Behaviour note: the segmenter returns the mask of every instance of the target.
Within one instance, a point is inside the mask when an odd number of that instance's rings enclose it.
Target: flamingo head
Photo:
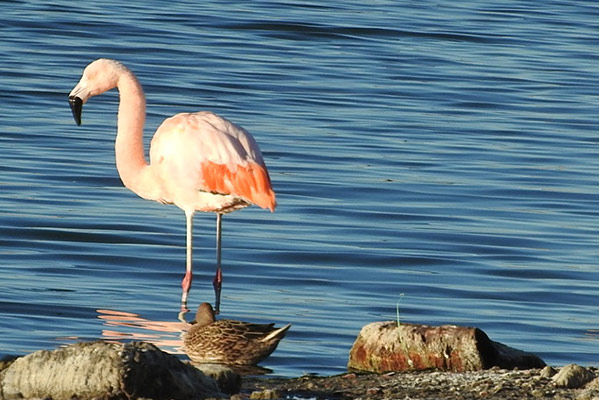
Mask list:
[[[103,58],[94,61],[87,66],[84,70],[80,80],[70,93],[68,99],[76,124],[81,126],[81,116],[83,104],[90,98],[105,92],[117,86],[122,70],[127,68],[117,61]]]

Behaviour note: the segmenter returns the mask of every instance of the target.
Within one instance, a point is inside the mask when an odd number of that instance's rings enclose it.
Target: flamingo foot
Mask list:
[[[220,268],[218,268],[216,272],[216,274],[213,280],[213,285],[215,293],[215,307],[214,312],[217,316],[220,312],[220,301],[222,285],[222,272]]]
[[[181,307],[182,311],[188,311],[187,307],[187,303],[188,295],[190,290],[193,277],[192,273],[191,271],[187,271],[182,281],[182,294]]]
[[[187,308],[182,306],[181,310],[178,314],[178,320],[184,323],[188,323],[186,319],[185,320],[185,316],[190,310]]]

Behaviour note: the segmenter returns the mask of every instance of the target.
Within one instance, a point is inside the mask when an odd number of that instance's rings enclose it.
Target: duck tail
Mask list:
[[[263,342],[268,342],[273,340],[280,341],[285,335],[288,330],[291,326],[291,324],[287,324],[286,326],[276,329],[275,329],[266,336],[260,340]]]

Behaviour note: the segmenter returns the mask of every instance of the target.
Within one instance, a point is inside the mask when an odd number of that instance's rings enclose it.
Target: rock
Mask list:
[[[575,400],[599,400],[599,391],[593,390],[591,381],[582,389],[571,389],[555,386],[550,379],[539,377],[540,369],[521,370],[517,369],[508,370],[497,368],[484,369],[486,370],[462,372],[434,371],[411,371],[391,374],[353,373],[350,378],[347,373],[331,376],[304,376],[300,378],[287,379],[272,377],[244,377],[241,394],[245,394],[269,389],[278,392],[281,398],[292,399],[336,399],[340,400],[355,399],[384,400],[388,399],[441,400],[481,399],[490,400],[534,399]],[[599,367],[586,367],[596,375],[599,375]]]
[[[5,369],[9,366],[18,358],[17,356],[7,355],[1,358],[0,361],[0,372]]]
[[[572,389],[576,388],[580,388],[589,382],[595,379],[595,375],[587,369],[582,367],[575,364],[570,364],[563,367],[552,379],[555,385],[559,387],[564,387]]]
[[[395,321],[370,323],[362,328],[350,352],[348,366],[349,370],[358,370],[374,372],[424,370],[433,369],[460,372],[487,369],[495,366],[506,369],[518,369],[543,368],[545,364],[540,358],[533,354],[521,351],[491,340],[483,331],[477,328],[448,325],[434,326],[402,323],[399,327]]]
[[[221,391],[230,395],[239,393],[242,382],[240,374],[239,374],[232,369],[224,365],[218,364],[194,364],[195,367],[201,371],[201,372],[215,380]]]
[[[265,389],[261,391],[255,391],[251,393],[250,398],[252,400],[267,400],[280,399],[281,395],[275,390],[269,389]]]
[[[595,390],[599,390],[599,377],[598,377],[593,380],[587,385],[587,388]]]
[[[0,373],[0,398],[7,400],[21,398],[43,398],[50,397],[54,400],[78,398],[85,399],[96,398],[119,399],[151,398],[156,399],[199,399],[209,397],[224,397],[214,381],[194,368],[181,362],[174,356],[163,352],[154,345],[142,342],[135,342],[127,344],[99,342],[78,343],[52,351],[41,350],[17,359],[7,368]]]
[[[599,378],[596,378],[585,386],[584,390],[580,391],[580,392],[576,398],[576,400],[599,400]]]
[[[545,378],[550,378],[554,376],[557,372],[558,371],[554,368],[550,366],[546,366],[539,372],[540,377]]]

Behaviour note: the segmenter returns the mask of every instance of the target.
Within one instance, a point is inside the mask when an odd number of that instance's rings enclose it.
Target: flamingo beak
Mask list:
[[[70,95],[68,99],[73,116],[77,125],[81,125],[81,119],[83,100],[79,97],[74,95]]]

